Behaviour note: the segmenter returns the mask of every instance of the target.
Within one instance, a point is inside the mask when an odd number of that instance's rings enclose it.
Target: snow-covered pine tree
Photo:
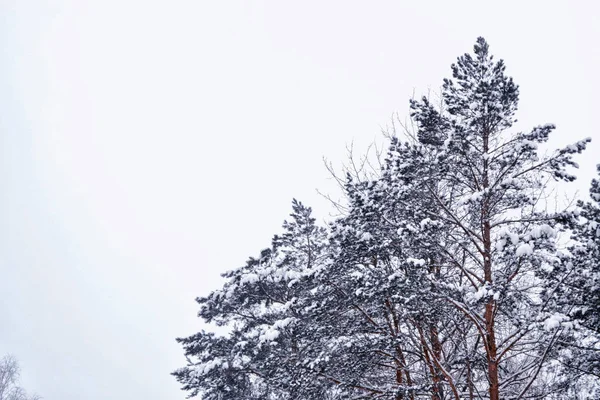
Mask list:
[[[464,54],[453,67],[453,79],[446,80],[443,89],[443,109],[438,110],[426,99],[411,102],[412,116],[417,126],[416,143],[401,143],[394,138],[381,177],[372,181],[347,181],[348,215],[333,224],[332,245],[336,249],[335,258],[323,275],[337,296],[329,303],[341,318],[330,324],[339,328],[337,341],[328,347],[330,362],[324,366],[337,381],[373,397],[415,398],[426,393],[433,399],[451,398],[548,397],[566,389],[564,382],[553,378],[551,364],[554,346],[565,330],[556,322],[556,304],[543,297],[544,288],[551,284],[547,272],[562,263],[556,248],[556,226],[559,214],[548,213],[543,207],[545,188],[550,179],[573,180],[564,168],[575,165],[571,156],[584,150],[587,139],[545,157],[538,156],[538,145],[546,142],[553,125],[540,126],[527,133],[510,133],[518,100],[518,87],[505,74],[503,61],[494,62],[486,42],[480,38],[475,45],[474,56]]]
[[[571,304],[572,308],[570,311],[573,318],[585,329],[586,350],[582,365],[586,365],[586,372],[600,378],[600,183],[599,179],[593,179],[590,189],[591,202],[579,201],[581,223],[574,224],[574,239],[580,244],[572,248],[573,261],[577,266],[577,270],[570,277],[568,289],[572,297]],[[600,164],[597,168],[600,175]]]
[[[393,137],[380,174],[366,179],[346,178],[347,213],[330,224],[329,232],[316,226],[309,209],[294,201],[293,222],[284,224],[285,234],[274,238],[272,247],[240,269],[227,273],[225,287],[199,300],[202,319],[229,327],[228,334],[221,336],[204,332],[181,339],[189,365],[174,373],[185,389],[208,400],[227,399],[434,399],[560,399],[568,397],[584,383],[576,373],[566,375],[567,368],[577,369],[572,356],[583,331],[572,328],[578,325],[597,333],[597,281],[580,277],[596,277],[598,243],[593,236],[599,220],[596,206],[584,205],[579,219],[546,211],[546,188],[552,180],[572,181],[576,178],[565,169],[576,166],[572,156],[585,150],[587,139],[540,157],[538,146],[545,143],[555,126],[545,124],[525,133],[512,130],[519,94],[517,85],[505,73],[504,62],[494,60],[484,39],[477,39],[473,55],[465,54],[452,66],[453,78],[444,81],[441,108],[424,99],[410,102],[416,133],[408,143]],[[568,254],[559,252],[557,235],[563,228],[569,221],[579,244]],[[582,290],[569,294],[566,285],[576,285]],[[591,363],[598,353],[587,352]],[[593,377],[596,366],[585,372]]]
[[[547,212],[542,203],[548,181],[552,179],[571,181],[576,178],[565,170],[567,166],[576,167],[571,156],[584,150],[589,138],[544,157],[539,156],[538,145],[547,141],[553,125],[538,126],[528,133],[511,132],[519,96],[517,85],[506,75],[503,61],[495,61],[489,53],[489,45],[480,37],[474,47],[474,55],[465,54],[452,66],[453,78],[445,80],[442,91],[446,113],[431,126],[421,123],[419,128],[432,132],[442,132],[447,136],[437,160],[443,175],[439,177],[423,177],[423,184],[440,209],[440,218],[450,229],[446,255],[461,254],[464,258],[451,257],[446,260],[457,269],[457,276],[469,277],[468,284],[450,280],[436,282],[441,292],[453,286],[452,295],[447,298],[470,322],[474,336],[471,340],[475,359],[486,360],[473,366],[469,396],[486,391],[488,399],[533,397],[540,398],[551,396],[556,389],[545,378],[549,376],[548,357],[564,328],[554,322],[550,304],[540,294],[547,283],[543,277],[562,260],[556,256],[556,231],[557,215]],[[424,102],[412,105],[418,110],[431,109],[430,105]]]
[[[321,364],[328,375],[355,396],[370,396],[374,398],[411,399],[426,396],[436,399],[445,398],[445,391],[454,389],[446,384],[446,375],[457,353],[457,347],[443,343],[462,329],[457,329],[464,319],[449,303],[439,302],[441,296],[431,282],[432,276],[441,279],[449,271],[441,265],[439,254],[445,232],[444,226],[438,222],[436,206],[421,184],[422,177],[436,175],[431,160],[438,149],[425,147],[418,143],[403,143],[393,137],[380,177],[369,181],[357,181],[348,175],[346,186],[348,214],[333,224],[330,245],[335,251],[332,262],[320,276],[321,285],[333,289],[323,308],[330,310],[330,345],[326,346],[328,361]]]
[[[324,229],[317,226],[309,208],[294,199],[292,220],[284,222],[284,234],[274,237],[271,248],[263,250],[258,258],[250,258],[244,267],[225,273],[226,282],[223,288],[197,300],[201,307],[199,315],[204,321],[226,327],[229,332],[221,336],[204,331],[186,338],[177,339],[183,346],[189,365],[173,373],[185,389],[189,391],[191,396],[201,395],[203,400],[248,399],[303,399],[326,398],[325,390],[328,384],[318,385],[319,377],[304,363],[315,350],[318,325],[311,323],[318,306],[310,293],[313,274],[323,266],[326,234]]]
[[[600,398],[600,181],[593,178],[589,192],[591,201],[579,200],[575,211],[565,213],[566,226],[571,229],[573,242],[569,249],[569,254],[563,256],[565,261],[553,275],[555,284],[547,296],[562,306],[561,313],[555,317],[565,323],[573,323],[573,334],[561,340],[561,352],[558,361],[567,368],[564,380],[575,381],[581,377],[583,384],[575,389],[581,393],[588,393],[589,398]],[[600,164],[597,168],[600,174]]]

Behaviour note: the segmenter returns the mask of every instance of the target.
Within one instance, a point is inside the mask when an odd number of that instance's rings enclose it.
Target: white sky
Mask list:
[[[0,354],[11,352],[22,362],[24,385],[49,400],[181,399],[185,396],[169,373],[185,363],[175,338],[200,330],[194,298],[218,287],[220,272],[239,266],[268,244],[289,212],[292,196],[314,206],[322,218],[330,209],[314,189],[334,190],[320,157],[342,163],[346,144],[354,139],[361,147],[374,140],[395,111],[405,116],[413,89],[418,95],[439,87],[457,55],[470,51],[477,36],[486,36],[495,55],[507,61],[507,70],[521,86],[520,119],[525,127],[552,121],[559,126],[553,142],[563,144],[588,136],[596,139],[581,162],[579,188],[586,190],[600,156],[598,117],[600,106],[600,8],[595,1],[440,2],[410,1],[263,1],[0,0],[0,142]]]

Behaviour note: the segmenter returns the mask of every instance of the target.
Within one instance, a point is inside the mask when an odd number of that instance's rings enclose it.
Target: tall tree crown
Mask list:
[[[518,106],[519,90],[512,78],[505,75],[505,67],[503,59],[495,62],[493,57],[489,52],[489,44],[480,36],[474,46],[474,57],[468,53],[459,57],[456,63],[452,65],[453,79],[445,79],[443,86],[443,95],[448,112],[452,115],[460,118],[469,124],[471,128],[487,130],[491,132],[508,128],[512,125],[512,118]]]

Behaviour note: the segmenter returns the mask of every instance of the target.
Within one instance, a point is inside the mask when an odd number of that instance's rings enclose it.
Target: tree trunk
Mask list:
[[[434,324],[430,324],[430,333],[431,341],[432,345],[433,355],[440,364],[442,360],[442,347],[441,343],[439,339],[438,330]],[[438,392],[440,397],[444,399],[444,395],[442,383],[442,373],[436,365],[435,372],[434,385],[438,385]]]
[[[484,279],[486,284],[491,285],[493,282],[492,265],[491,254],[492,256],[491,226],[490,222],[491,218],[490,200],[489,195],[485,192],[489,187],[488,164],[489,162],[487,156],[489,149],[489,127],[485,127],[483,131],[483,154],[487,157],[483,157],[483,175],[482,184],[484,192],[481,213],[484,266]],[[489,388],[490,400],[499,400],[499,383],[497,359],[497,348],[495,338],[495,325],[494,316],[495,300],[491,296],[486,303],[484,316],[486,331],[487,353]]]

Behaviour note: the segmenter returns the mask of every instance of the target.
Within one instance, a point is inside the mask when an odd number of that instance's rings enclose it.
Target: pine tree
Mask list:
[[[402,143],[393,138],[380,178],[373,181],[355,182],[351,177],[347,179],[348,214],[332,225],[331,246],[337,249],[334,260],[323,275],[324,286],[334,287],[333,296],[326,305],[332,309],[331,315],[338,314],[335,325],[341,327],[331,335],[337,339],[331,348],[336,351],[334,360],[340,364],[332,368],[332,362],[328,363],[330,374],[339,382],[358,393],[400,399],[432,394],[438,399],[444,397],[443,373],[449,366],[441,359],[442,343],[449,332],[454,330],[461,317],[448,306],[438,302],[440,294],[435,291],[431,281],[433,275],[439,278],[445,273],[436,256],[444,229],[437,218],[435,206],[431,201],[414,201],[425,199],[422,185],[418,184],[420,177],[432,175],[430,158],[435,154],[419,144]],[[454,356],[456,349],[446,348],[447,352]]]
[[[561,340],[562,350],[559,361],[568,369],[565,379],[576,380],[583,377],[584,387],[577,387],[578,390],[588,392],[590,398],[600,396],[600,180],[594,179],[589,190],[591,201],[578,200],[576,211],[564,213],[565,225],[571,230],[573,242],[569,249],[569,254],[562,255],[565,261],[560,269],[554,272],[555,283],[549,296],[562,307],[560,316],[564,323],[572,323],[572,335]],[[597,170],[600,174],[600,164]]]
[[[581,213],[549,212],[545,206],[549,186],[554,180],[574,181],[568,169],[577,166],[572,157],[585,149],[589,138],[541,157],[538,147],[546,143],[555,126],[547,123],[524,133],[513,130],[520,89],[506,73],[503,60],[495,61],[484,38],[478,38],[472,54],[462,55],[452,67],[452,78],[444,80],[440,108],[425,98],[409,103],[416,130],[407,142],[393,136],[379,175],[369,177],[345,176],[346,213],[324,228],[316,226],[309,209],[294,200],[292,221],[284,223],[284,234],[274,237],[271,247],[243,267],[225,274],[227,282],[222,289],[198,300],[204,321],[228,327],[226,336],[203,332],[181,340],[189,365],[174,373],[185,389],[206,399],[409,399],[570,399],[584,387],[598,387],[600,299],[598,266],[600,207],[580,202]],[[560,232],[572,231],[575,244],[568,252],[560,251]],[[592,198],[600,203],[600,184],[593,182]]]
[[[518,86],[506,75],[503,60],[495,62],[484,39],[479,38],[474,47],[474,56],[465,53],[452,67],[453,79],[445,79],[442,93],[447,113],[433,124],[420,123],[420,129],[427,132],[443,132],[447,137],[437,162],[443,164],[441,178],[426,177],[424,184],[440,210],[441,219],[450,227],[450,241],[446,246],[455,254],[465,254],[463,261],[452,257],[446,260],[470,280],[468,285],[450,281],[440,282],[440,287],[455,284],[456,289],[448,299],[471,323],[480,356],[485,359],[485,374],[489,399],[494,400],[508,396],[522,397],[527,394],[541,397],[549,394],[551,389],[542,379],[548,356],[562,330],[554,326],[549,335],[544,328],[550,326],[548,305],[534,287],[544,287],[545,270],[561,261],[555,257],[557,216],[546,212],[539,203],[549,178],[571,181],[576,178],[566,171],[566,167],[576,167],[571,156],[584,150],[588,139],[558,151],[547,157],[538,156],[538,145],[547,141],[553,125],[538,126],[528,133],[510,133],[519,98]],[[429,110],[431,105],[424,101],[412,106],[418,110]],[[478,392],[483,387],[472,387]]]
[[[570,301],[574,307],[571,313],[585,328],[600,335],[600,180],[594,179],[591,184],[590,191],[591,202],[578,201],[580,220],[573,225],[574,233],[573,237],[579,244],[572,247],[573,259],[579,268],[573,276],[573,280],[569,288],[572,289],[571,294],[576,300]],[[600,175],[600,164],[597,168]],[[600,365],[595,365],[600,370]]]
[[[227,281],[223,288],[197,300],[201,307],[199,315],[205,322],[227,327],[230,332],[224,336],[203,332],[177,340],[183,345],[188,365],[173,374],[193,396],[201,394],[203,399],[305,399],[321,397],[321,389],[314,381],[315,375],[303,362],[313,350],[312,331],[319,327],[310,323],[316,306],[310,293],[312,276],[319,269],[323,262],[325,230],[315,225],[315,219],[311,217],[311,209],[294,199],[292,221],[284,223],[284,234],[274,237],[271,248],[263,250],[258,258],[250,258],[245,266],[224,274]]]

